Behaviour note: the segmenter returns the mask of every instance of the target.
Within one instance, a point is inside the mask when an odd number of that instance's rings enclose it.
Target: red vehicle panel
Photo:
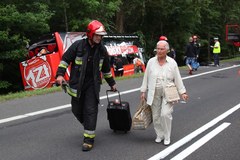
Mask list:
[[[237,24],[230,24],[226,25],[226,41],[227,41],[233,44],[234,46],[239,47],[240,47],[240,26]]]
[[[81,39],[86,38],[85,32],[56,32],[48,38],[44,38],[44,39],[38,42],[31,45],[28,49],[27,60],[22,62],[19,64],[23,82],[24,88],[26,90],[43,89],[41,88],[52,87],[55,83],[55,78],[56,72],[62,56],[65,51],[77,40]],[[112,37],[104,38],[106,47],[111,57],[120,56],[128,60],[123,66],[124,70],[123,76],[126,76],[134,74],[134,66],[132,62],[134,56],[132,56],[136,54],[142,58],[143,58],[142,51],[141,53],[138,46],[128,43],[132,40],[126,40],[126,44],[123,39],[119,43],[111,39]],[[65,76],[65,80],[69,80],[70,73],[70,69],[69,67]],[[111,69],[113,75],[114,77],[114,68]],[[142,70],[145,71],[145,66],[142,66]],[[109,39],[109,41],[106,40]]]

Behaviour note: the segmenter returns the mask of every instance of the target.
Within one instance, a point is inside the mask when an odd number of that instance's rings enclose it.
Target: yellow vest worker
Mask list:
[[[219,66],[219,55],[221,52],[220,42],[219,42],[217,37],[215,37],[214,40],[214,46],[210,46],[213,48],[213,54],[214,62],[214,66],[220,67]]]
[[[216,41],[214,38],[215,43],[213,47],[213,53],[215,54],[219,54],[221,51],[220,43],[217,38]]]

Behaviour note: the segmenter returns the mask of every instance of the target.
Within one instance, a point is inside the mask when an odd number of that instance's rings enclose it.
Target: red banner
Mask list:
[[[51,79],[52,73],[51,68],[45,56],[42,56],[42,57],[31,59],[22,63],[24,76],[24,79],[28,86],[35,89],[45,88],[49,83]]]
[[[106,44],[106,47],[110,56],[115,56],[125,54],[131,54],[138,53],[138,47],[134,45],[132,45],[126,46],[128,45],[122,46],[107,46]]]

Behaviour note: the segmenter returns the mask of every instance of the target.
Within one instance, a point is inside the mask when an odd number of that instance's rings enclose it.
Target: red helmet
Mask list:
[[[195,35],[194,34],[193,39],[196,39],[199,38]]]
[[[167,37],[165,36],[161,36],[160,35],[159,40],[163,40],[168,41]]]
[[[87,35],[89,39],[92,39],[94,34],[101,35],[106,35],[107,33],[105,30],[105,28],[102,23],[96,20],[94,20],[88,24],[87,29]]]

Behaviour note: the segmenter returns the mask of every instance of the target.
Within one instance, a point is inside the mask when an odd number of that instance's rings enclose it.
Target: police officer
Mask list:
[[[71,64],[71,70],[70,75],[69,86],[67,89],[68,94],[72,96],[71,103],[72,107],[72,111],[74,115],[77,119],[84,127],[82,151],[89,151],[93,148],[94,142],[97,119],[99,99],[100,86],[102,82],[101,79],[101,74],[114,92],[116,89],[116,84],[111,73],[108,53],[106,47],[101,43],[103,36],[107,34],[104,27],[102,23],[96,20],[94,20],[88,24],[87,29],[87,38],[74,42],[69,48],[63,55],[57,71],[56,78],[56,82],[62,86],[65,81],[64,76],[67,68]]]

